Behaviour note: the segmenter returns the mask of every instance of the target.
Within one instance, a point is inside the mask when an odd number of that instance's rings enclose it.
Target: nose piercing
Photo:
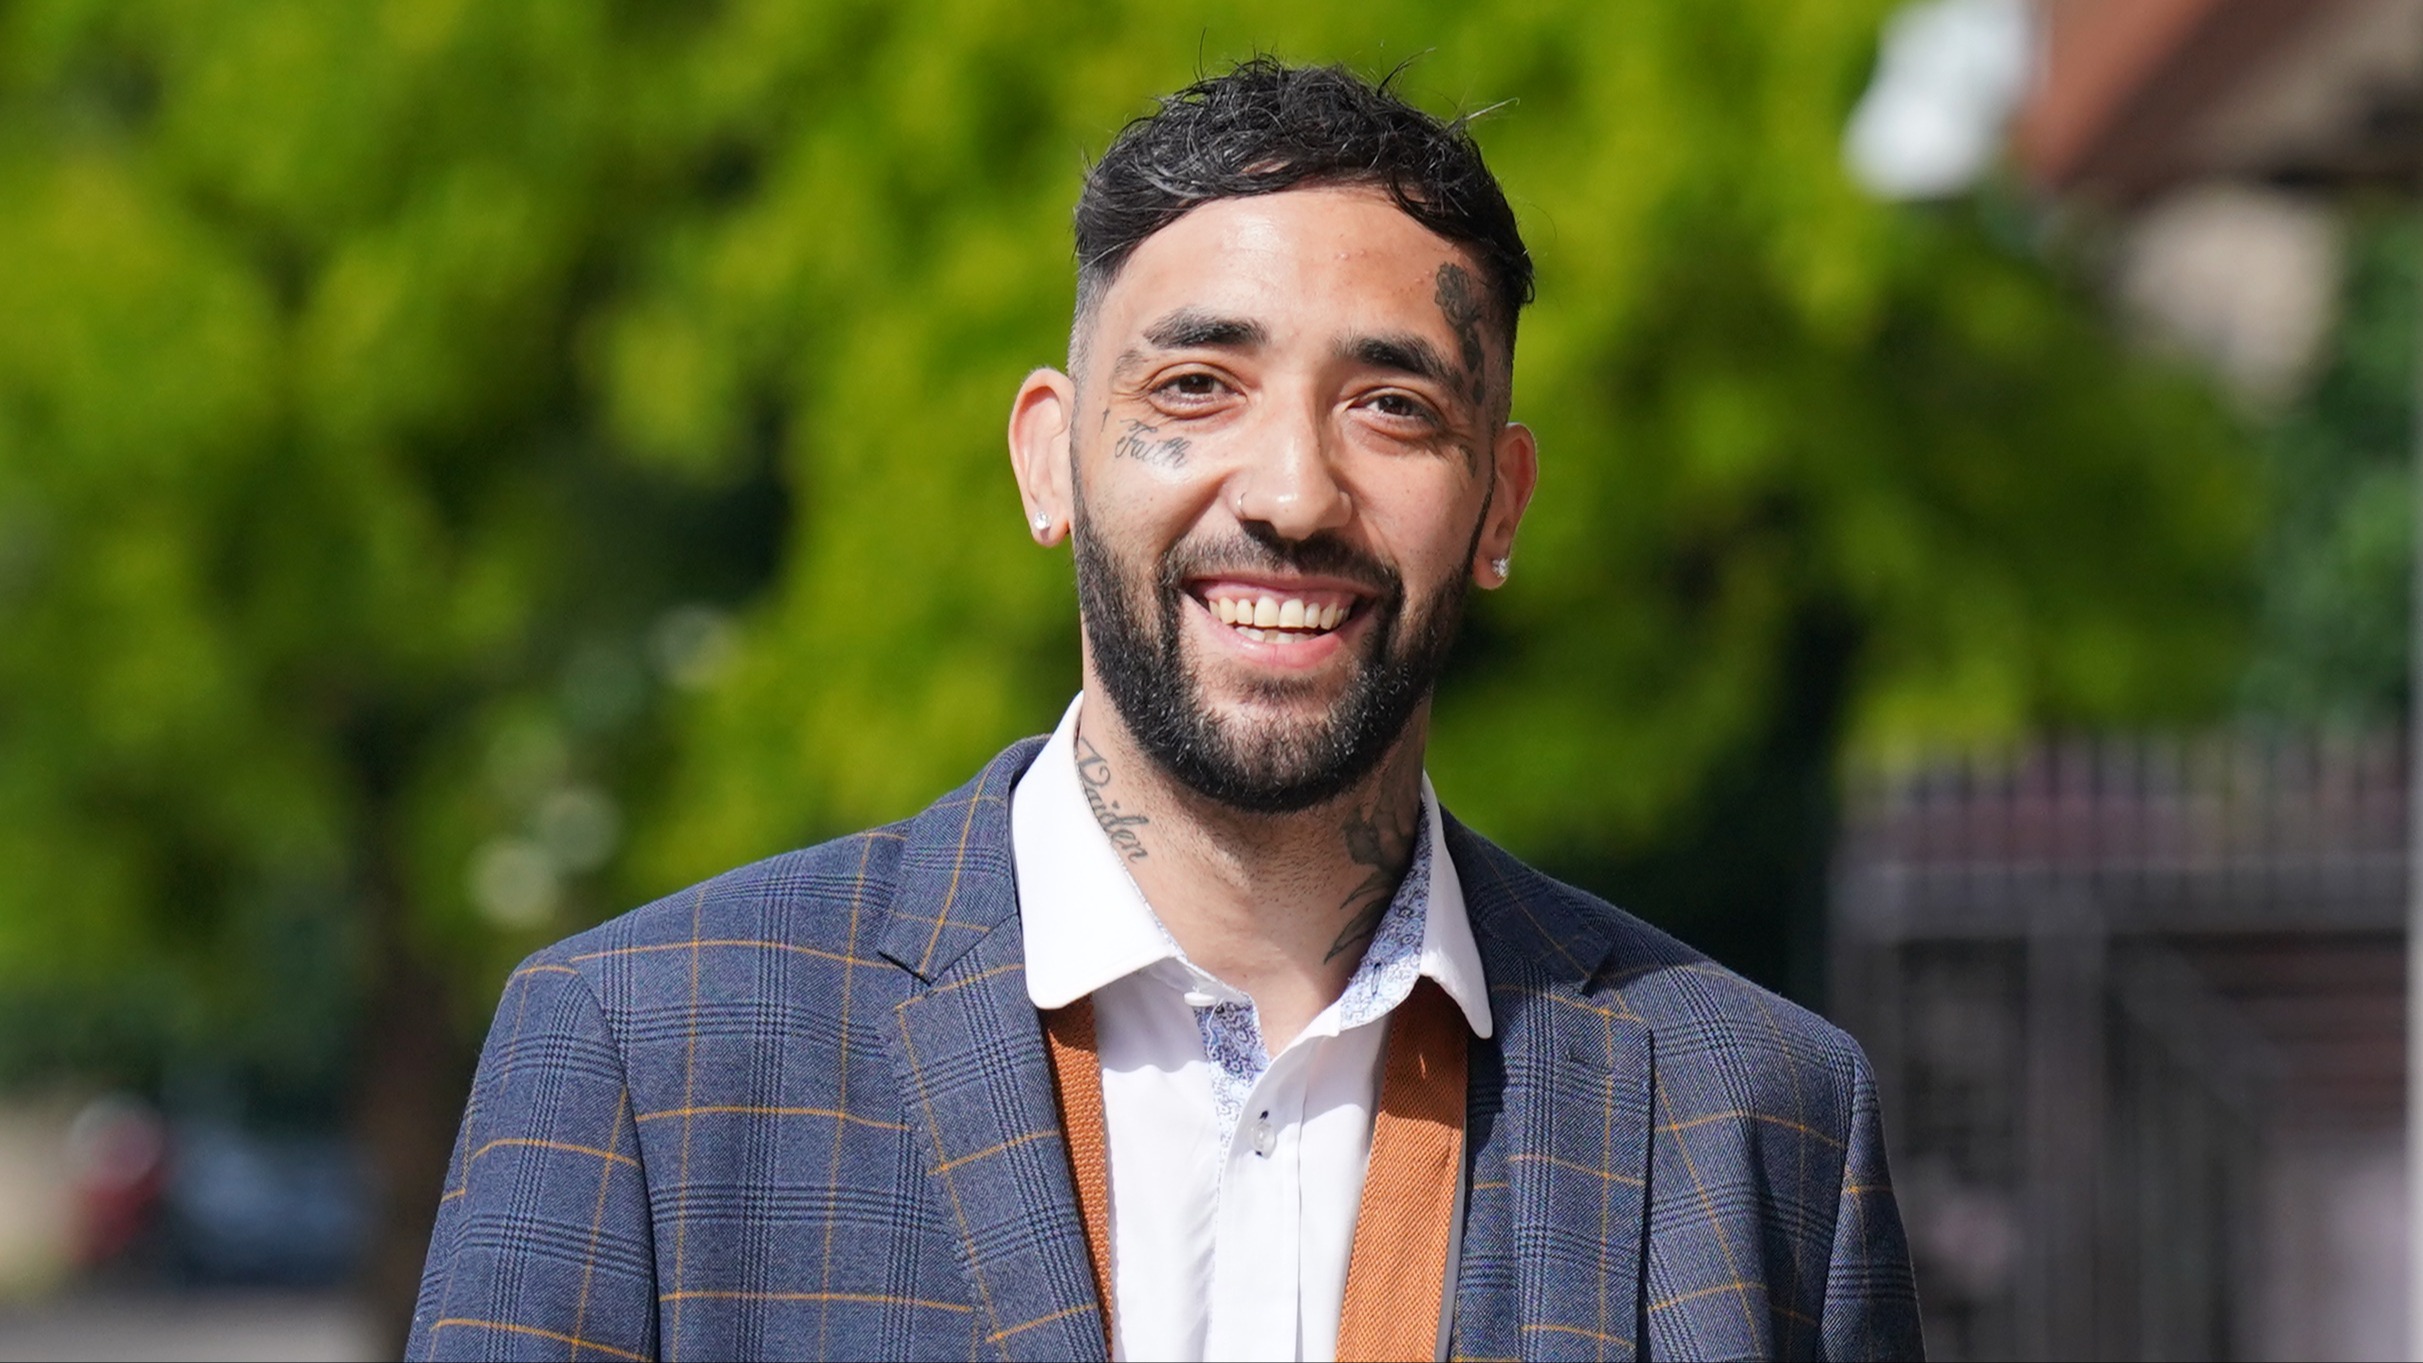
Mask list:
[[[1510,557],[1501,556],[1491,560],[1491,566],[1496,575],[1503,581],[1510,577],[1511,565]]]
[[[1232,512],[1238,520],[1243,521],[1258,518],[1249,516],[1245,508],[1243,490],[1239,489],[1231,498],[1230,504]],[[1351,493],[1341,487],[1337,493],[1339,503],[1351,513],[1354,505]],[[1301,494],[1282,494],[1272,500],[1283,504],[1294,501]]]

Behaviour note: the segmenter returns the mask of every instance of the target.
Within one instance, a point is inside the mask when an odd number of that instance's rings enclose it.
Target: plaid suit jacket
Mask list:
[[[536,954],[509,978],[460,1132],[407,1347],[416,1358],[1103,1358],[1106,1346],[1045,1047],[1023,980],[1006,796],[1040,743],[1028,740],[913,820],[769,860],[653,904]],[[1467,1358],[1918,1357],[1917,1311],[1866,1061],[1845,1035],[1599,900],[1543,876],[1451,821],[1447,833],[1488,975],[1499,1034],[1471,1052],[1468,1145],[1472,1168],[1451,1351]]]

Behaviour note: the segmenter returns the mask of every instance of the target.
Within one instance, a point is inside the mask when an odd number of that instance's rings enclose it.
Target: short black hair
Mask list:
[[[1469,115],[1443,121],[1407,103],[1390,88],[1403,67],[1375,83],[1342,66],[1293,66],[1259,55],[1161,99],[1156,111],[1127,123],[1087,175],[1074,215],[1078,272],[1076,312],[1079,326],[1143,240],[1203,203],[1321,185],[1367,185],[1384,190],[1405,213],[1436,234],[1471,251],[1481,268],[1494,318],[1511,354],[1517,315],[1533,296],[1533,267],[1510,205],[1468,130]]]

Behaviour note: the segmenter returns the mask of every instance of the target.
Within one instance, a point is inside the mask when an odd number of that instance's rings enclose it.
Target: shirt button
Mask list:
[[[1191,1008],[1202,1009],[1214,1006],[1218,1001],[1214,996],[1200,989],[1190,989],[1183,996],[1184,1003]]]
[[[1266,1158],[1272,1154],[1275,1148],[1275,1132],[1268,1113],[1264,1112],[1255,1122],[1252,1133],[1252,1146],[1257,1156]]]

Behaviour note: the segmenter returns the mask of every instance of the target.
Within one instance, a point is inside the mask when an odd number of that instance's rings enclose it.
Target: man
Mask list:
[[[1013,401],[1008,444],[1034,539],[1074,541],[1085,687],[1049,738],[1019,743],[918,818],[735,871],[537,954],[509,982],[463,1126],[409,1346],[412,1357],[1124,1357],[1137,1358],[1917,1356],[1916,1311],[1866,1063],[1847,1037],[1612,907],[1530,870],[1444,815],[1422,771],[1432,689],[1470,585],[1503,586],[1537,469],[1533,436],[1507,420],[1516,319],[1532,280],[1511,210],[1468,136],[1345,72],[1256,61],[1185,90],[1124,131],[1089,176],[1076,214],[1079,278],[1068,371],[1030,374]]]

